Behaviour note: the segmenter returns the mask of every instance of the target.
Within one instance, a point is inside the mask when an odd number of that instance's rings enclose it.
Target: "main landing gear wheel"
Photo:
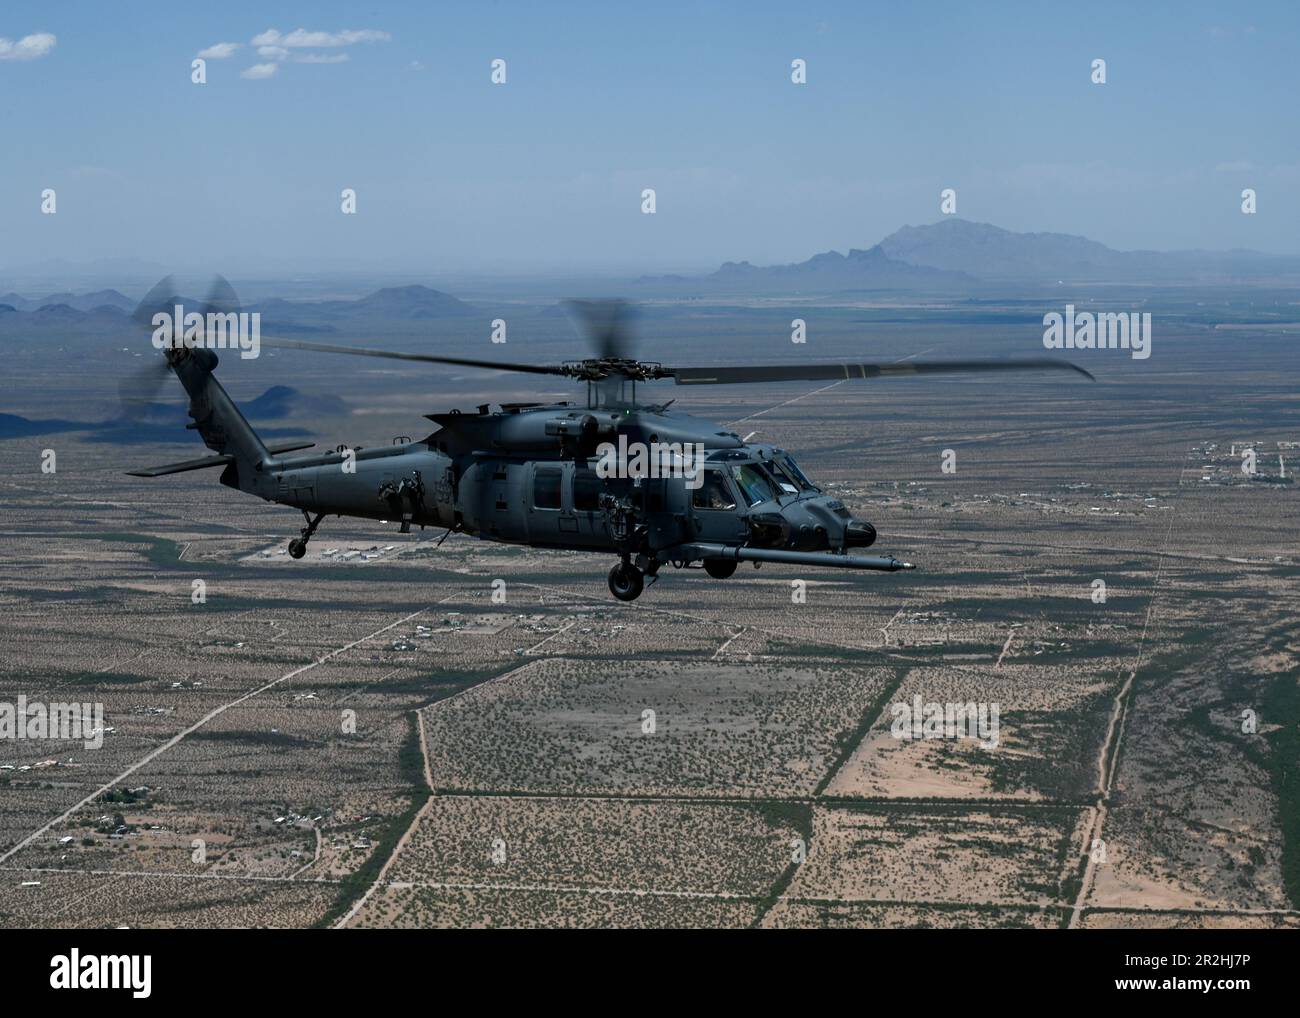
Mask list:
[[[736,572],[737,562],[733,560],[718,560],[705,560],[703,564],[705,570],[712,578],[721,580],[729,578]]]
[[[288,549],[289,555],[295,559],[300,559],[305,555],[306,549],[306,542],[300,539],[294,539],[289,542]]]
[[[644,577],[642,571],[629,563],[618,563],[608,573],[608,583],[610,591],[614,597],[622,601],[629,602],[635,600],[642,592],[644,588]]]

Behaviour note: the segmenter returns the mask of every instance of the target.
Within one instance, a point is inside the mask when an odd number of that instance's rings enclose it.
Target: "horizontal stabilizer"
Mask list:
[[[147,477],[155,477],[226,465],[234,461],[234,456],[227,454],[220,454],[127,472],[128,476]],[[268,446],[268,451],[274,455],[307,449],[313,447],[315,443],[309,442],[290,442]]]
[[[288,442],[290,443],[269,444],[267,447],[269,452],[274,455],[303,450],[314,447],[315,443],[311,442]]]
[[[215,455],[127,472],[129,476],[148,477],[155,477],[225,465],[233,461],[233,455]]]

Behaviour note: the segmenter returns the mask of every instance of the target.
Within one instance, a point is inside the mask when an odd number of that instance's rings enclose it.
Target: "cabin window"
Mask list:
[[[714,469],[707,469],[702,484],[692,492],[692,506],[697,509],[729,510],[737,507],[722,471]]]
[[[536,468],[534,475],[533,494],[533,506],[538,509],[557,510],[561,508],[561,493],[562,469],[557,467]]]
[[[573,506],[575,511],[584,512],[593,512],[599,510],[599,500],[604,488],[603,481],[593,470],[585,469],[575,469],[573,476]]]

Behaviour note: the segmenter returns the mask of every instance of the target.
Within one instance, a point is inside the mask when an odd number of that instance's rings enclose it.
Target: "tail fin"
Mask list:
[[[168,352],[168,361],[190,397],[189,412],[192,422],[187,427],[197,430],[208,448],[221,455],[232,457],[232,462],[222,476],[222,482],[238,488],[250,488],[257,474],[272,465],[273,457],[213,374],[219,358],[210,349],[181,349]]]

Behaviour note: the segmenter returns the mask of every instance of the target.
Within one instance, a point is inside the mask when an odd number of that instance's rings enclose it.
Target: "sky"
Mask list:
[[[728,259],[775,265],[826,251],[869,247],[900,227],[938,221],[942,189],[956,190],[958,216],[1015,230],[1078,233],[1120,249],[1244,248],[1300,254],[1300,4],[786,3],[281,3],[165,4],[5,0],[0,18],[0,270],[52,260],[192,266],[234,274],[333,271],[558,275],[710,271]],[[206,50],[207,84],[191,83],[191,60]],[[1256,189],[1258,214],[1241,214],[1242,189]],[[356,215],[340,211],[342,189],[356,191]],[[806,84],[791,82],[792,60],[806,60]],[[43,190],[55,190],[57,213],[41,214]],[[506,83],[492,83],[492,60],[505,59]],[[1091,81],[1093,60],[1106,60],[1106,84]],[[656,213],[642,213],[643,189],[655,189]]]

